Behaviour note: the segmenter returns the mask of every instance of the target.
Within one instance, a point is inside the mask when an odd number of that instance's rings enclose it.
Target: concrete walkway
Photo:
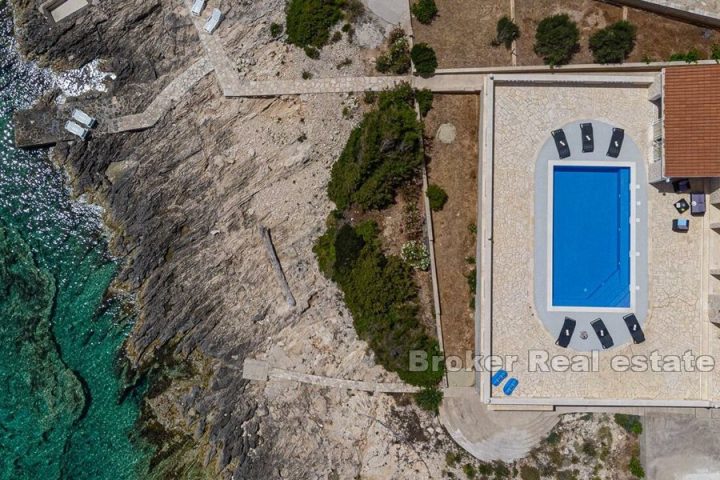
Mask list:
[[[445,391],[444,399],[440,409],[440,421],[454,440],[477,459],[487,462],[497,460],[511,462],[525,457],[546,437],[559,421],[559,416],[556,412],[506,411],[498,411],[488,410],[486,405],[482,403],[477,391],[473,388],[450,388]]]
[[[315,385],[324,387],[382,393],[414,393],[419,391],[419,388],[402,383],[383,383],[358,381],[334,378],[307,374],[271,367],[265,362],[252,359],[246,359],[243,366],[243,378],[248,380],[263,381],[288,381]]]
[[[284,95],[330,93],[344,93],[370,91],[378,91],[393,87],[402,82],[409,82],[412,78],[404,76],[373,76],[371,77],[339,77],[303,80],[283,80],[249,81],[245,82],[226,96],[235,97],[260,97]]]
[[[159,120],[172,106],[183,98],[202,78],[213,70],[213,66],[207,59],[203,57],[171,82],[152,102],[142,113],[127,115],[109,120],[106,125],[106,133],[113,133],[146,129],[155,125]]]

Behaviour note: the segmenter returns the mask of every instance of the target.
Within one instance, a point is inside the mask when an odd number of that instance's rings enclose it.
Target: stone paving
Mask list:
[[[702,218],[692,218],[690,233],[680,234],[671,231],[671,221],[678,216],[672,205],[681,196],[652,187],[648,189],[649,312],[645,330],[647,341],[640,345],[627,345],[599,354],[599,373],[529,372],[528,351],[541,349],[551,355],[573,355],[577,353],[554,346],[555,341],[537,318],[534,300],[534,223],[535,159],[551,130],[580,119],[595,119],[623,127],[629,136],[638,140],[644,158],[648,158],[648,129],[655,115],[653,106],[647,99],[647,88],[571,86],[497,86],[495,90],[495,152],[493,178],[494,219],[492,227],[493,255],[492,286],[492,355],[518,355],[512,375],[521,380],[513,398],[605,400],[609,399],[686,400],[708,400],[709,374],[676,372],[619,373],[610,369],[610,357],[617,355],[650,355],[654,350],[663,355],[683,355],[687,350],[699,355],[709,352],[707,343],[710,339],[709,324],[703,313],[703,243],[705,238]],[[503,397],[501,392],[493,392],[493,396]]]
[[[142,113],[128,115],[108,120],[104,130],[108,133],[117,133],[126,131],[141,130],[154,126],[159,120],[173,105],[179,101],[205,76],[213,70],[213,65],[205,58],[201,58],[171,82],[151,103]]]

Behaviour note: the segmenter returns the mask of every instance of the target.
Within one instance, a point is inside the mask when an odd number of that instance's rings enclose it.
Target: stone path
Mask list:
[[[559,415],[554,412],[512,411],[498,411],[488,410],[486,405],[481,402],[477,391],[473,388],[450,388],[445,390],[445,395],[439,411],[440,421],[454,440],[477,459],[487,462],[497,460],[508,462],[523,458],[545,438],[559,421]]]
[[[171,82],[152,102],[142,113],[128,115],[108,120],[106,129],[107,133],[116,133],[149,128],[155,125],[159,120],[172,106],[183,98],[202,78],[213,70],[213,66],[207,59],[203,57]]]
[[[257,97],[302,94],[331,93],[342,93],[372,91],[377,91],[390,88],[404,81],[409,82],[411,77],[401,76],[394,76],[384,77],[379,76],[375,77],[340,77],[304,80],[281,80],[251,81],[243,82],[239,88],[233,90],[229,97]]]
[[[243,366],[243,378],[250,380],[263,381],[273,380],[290,381],[315,385],[324,387],[371,392],[386,393],[415,393],[420,389],[403,383],[384,383],[357,381],[326,377],[301,373],[277,368],[270,367],[266,362],[250,359],[246,359]]]

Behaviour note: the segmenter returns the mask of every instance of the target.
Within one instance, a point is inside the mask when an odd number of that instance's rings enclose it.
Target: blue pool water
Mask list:
[[[555,166],[553,171],[552,294],[553,307],[584,307],[625,308],[630,307],[630,225],[631,200],[630,189],[631,173],[629,167],[605,167]]]

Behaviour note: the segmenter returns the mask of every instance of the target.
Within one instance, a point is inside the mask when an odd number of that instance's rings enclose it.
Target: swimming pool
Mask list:
[[[550,171],[551,193],[550,220],[549,225],[551,265],[549,287],[550,304],[554,309],[567,307],[582,308],[627,309],[632,306],[631,278],[632,274],[631,250],[632,222],[632,170],[630,166],[617,164],[595,165],[568,165],[563,162],[553,163]]]

